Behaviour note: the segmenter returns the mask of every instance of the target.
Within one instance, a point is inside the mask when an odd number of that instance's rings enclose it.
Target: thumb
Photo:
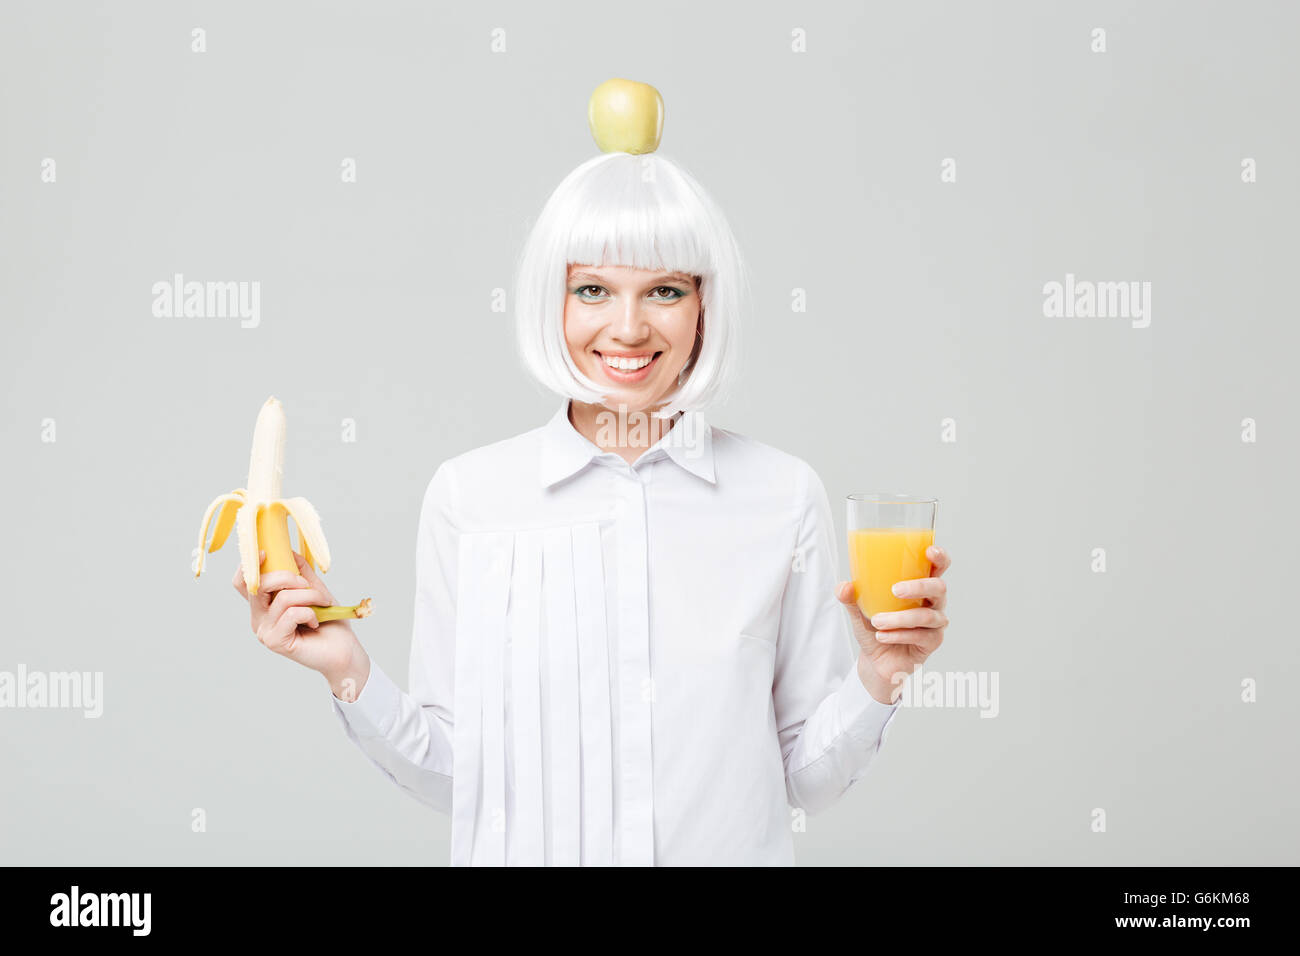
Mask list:
[[[862,612],[857,603],[858,596],[855,584],[851,581],[843,581],[837,588],[836,597],[849,611],[855,636],[860,640],[867,639],[874,641],[875,629]]]
[[[311,587],[320,591],[332,601],[332,597],[315,570],[307,562],[305,558],[301,553],[294,551],[292,553],[298,568],[299,573],[308,583]]]

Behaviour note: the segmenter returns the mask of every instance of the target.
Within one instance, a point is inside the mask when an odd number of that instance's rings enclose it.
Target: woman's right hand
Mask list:
[[[249,602],[251,627],[259,642],[269,649],[325,676],[337,697],[344,701],[355,700],[368,676],[370,661],[347,620],[318,623],[312,606],[334,606],[335,600],[318,576],[299,553],[293,552],[300,573],[273,571],[261,576],[258,593],[249,596],[241,568],[237,568],[232,585]]]

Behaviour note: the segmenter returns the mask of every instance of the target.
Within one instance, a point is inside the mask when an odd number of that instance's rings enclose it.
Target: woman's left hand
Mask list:
[[[880,703],[891,703],[901,694],[902,680],[931,655],[942,643],[948,622],[946,614],[946,583],[939,578],[951,566],[951,559],[941,547],[931,545],[927,550],[927,556],[933,564],[933,577],[902,580],[893,587],[897,597],[922,601],[923,606],[900,611],[878,613],[868,620],[858,607],[856,589],[851,581],[841,583],[836,597],[849,608],[855,637],[860,647],[858,673],[869,693]]]

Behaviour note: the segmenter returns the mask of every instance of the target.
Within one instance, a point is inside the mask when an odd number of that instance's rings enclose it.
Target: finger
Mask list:
[[[257,586],[257,591],[250,600],[250,604],[255,603],[262,611],[266,611],[277,590],[286,587],[307,587],[308,583],[289,571],[278,570],[259,575]],[[259,553],[259,563],[264,563],[266,559],[266,552],[262,549]]]
[[[875,638],[880,642],[888,644],[913,645],[928,655],[938,648],[942,644],[944,637],[944,631],[928,628],[903,629],[878,631]]]
[[[320,591],[327,599],[325,607],[334,604],[333,598],[314,568],[307,563],[304,556],[297,552],[292,552],[298,567],[300,576],[306,580],[310,586]]]
[[[266,621],[274,623],[265,624],[258,636],[259,641],[270,650],[284,654],[290,652],[299,626],[319,627],[319,623],[316,619],[314,611],[310,607],[297,606],[288,608],[278,619],[273,619],[268,615]]]
[[[925,599],[929,601],[929,607],[940,609],[946,605],[946,582],[936,577],[902,580],[893,585],[892,593],[899,598],[917,600]]]
[[[873,633],[875,629],[867,618],[862,613],[857,603],[857,593],[855,584],[851,581],[840,582],[836,592],[837,599],[849,608],[855,628],[867,634]]]
[[[320,581],[320,579],[315,569],[306,562],[305,558],[301,553],[294,551],[292,553],[299,570],[299,574],[310,582],[313,586]]]
[[[932,564],[934,569],[931,575],[938,577],[951,566],[951,558],[945,549],[931,544],[926,553]]]
[[[291,571],[283,570],[276,570],[260,576],[258,591],[260,595],[267,595],[266,600],[269,605],[274,592],[286,588],[306,588],[311,586],[309,582],[301,576]]]
[[[942,628],[947,626],[948,620],[943,611],[929,607],[922,607],[893,612],[882,612],[873,616],[870,623],[877,629],[922,628]]]
[[[316,606],[329,607],[331,602],[325,601],[325,596],[313,588],[296,589],[292,588],[286,588],[277,591],[268,609],[268,613],[273,620],[282,615],[288,608],[296,606],[304,606],[309,607]]]

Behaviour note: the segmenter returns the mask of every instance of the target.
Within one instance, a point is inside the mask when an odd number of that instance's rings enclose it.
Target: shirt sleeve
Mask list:
[[[838,566],[832,518],[825,487],[813,469],[805,464],[797,502],[798,528],[790,573],[782,600],[773,691],[775,713],[790,805],[812,814],[831,806],[864,773],[881,746],[900,705],[878,703],[864,687],[855,667],[858,653],[846,607],[835,598]]]
[[[453,754],[454,666],[458,539],[452,515],[452,477],[445,462],[432,477],[424,496],[417,535],[414,622],[410,656],[410,693],[403,693],[372,657],[369,677],[354,701],[342,701],[330,693],[331,705],[346,732],[375,767],[412,796],[441,811],[451,813]]]

